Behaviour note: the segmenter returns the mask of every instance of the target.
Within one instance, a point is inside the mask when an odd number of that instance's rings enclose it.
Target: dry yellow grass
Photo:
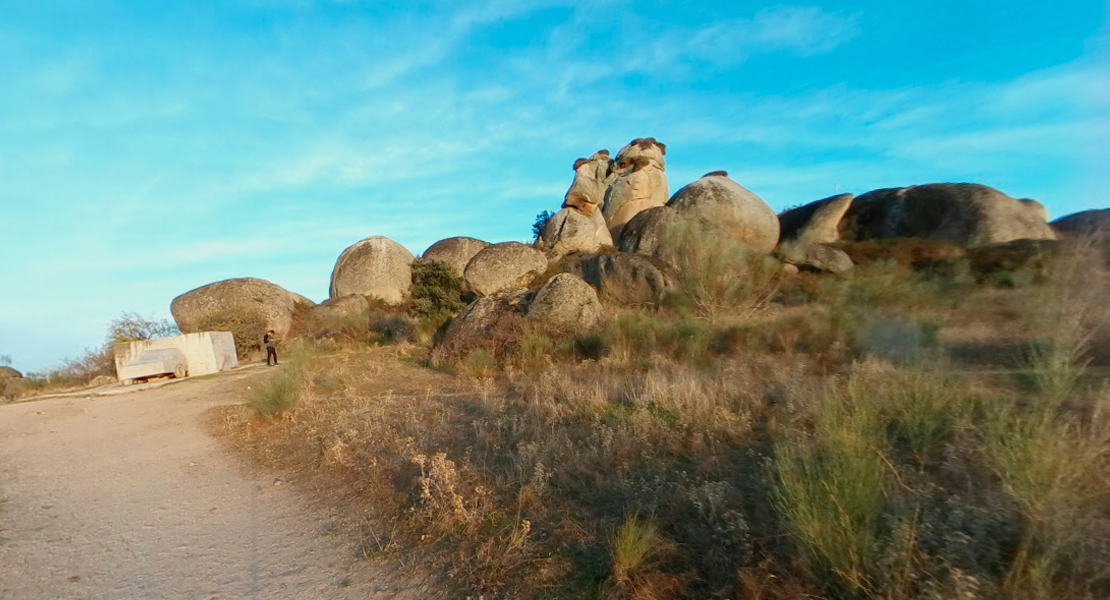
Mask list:
[[[619,312],[597,330],[569,338],[530,327],[482,356],[463,357],[453,373],[426,367],[427,348],[409,345],[359,349],[320,356],[306,374],[300,402],[277,419],[258,419],[246,410],[227,415],[228,433],[263,460],[295,468],[366,528],[366,555],[386,554],[436,563],[462,595],[492,598],[884,598],[1094,598],[1110,594],[1110,473],[1103,390],[1077,341],[1096,339],[1100,313],[1089,301],[1106,281],[1093,276],[1001,291],[928,278],[884,266],[799,290],[782,290],[788,305],[771,305],[743,317],[719,313],[703,319],[668,310]],[[1047,334],[1072,358],[1025,352],[1007,363],[976,361],[966,350],[982,323],[990,324],[990,344],[1042,348]],[[1047,298],[1066,302],[1078,336],[1069,327],[1041,328]],[[1038,368],[1065,375],[1067,385],[1045,385]]]

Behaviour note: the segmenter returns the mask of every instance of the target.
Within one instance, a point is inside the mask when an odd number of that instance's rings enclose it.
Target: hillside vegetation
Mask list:
[[[228,436],[268,464],[301,471],[363,527],[365,555],[431,560],[458,597],[488,598],[1013,599],[1110,597],[1110,392],[1105,377],[1110,355],[1104,300],[1110,292],[1104,257],[1082,243],[1033,261],[1003,256],[930,255],[930,246],[906,240],[843,246],[858,267],[840,275],[786,272],[766,259],[704,240],[681,248],[676,286],[661,303],[606,307],[604,320],[592,328],[554,327],[508,312],[481,343],[433,368],[429,353],[446,318],[461,307],[461,281],[416,269],[417,297],[395,308],[375,307],[370,324],[336,326],[337,335],[302,335],[289,366],[244,407],[225,416]]]

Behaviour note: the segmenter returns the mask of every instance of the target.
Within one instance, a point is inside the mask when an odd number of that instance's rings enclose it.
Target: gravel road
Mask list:
[[[432,595],[411,576],[359,558],[358,543],[345,535],[337,520],[278,476],[249,467],[208,434],[212,408],[240,402],[252,373],[229,374],[113,396],[56,398],[0,406],[0,598],[7,600],[55,599],[424,598]]]

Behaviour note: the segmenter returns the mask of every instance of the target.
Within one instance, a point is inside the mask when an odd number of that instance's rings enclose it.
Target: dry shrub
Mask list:
[[[694,217],[676,217],[663,233],[660,244],[667,249],[667,260],[674,268],[677,275],[676,287],[668,301],[671,306],[680,307],[691,306],[704,316],[750,311],[766,303],[775,293],[781,283],[781,263],[765,254],[757,252],[728,236],[707,228]]]
[[[295,317],[294,325],[290,333],[290,338],[305,337],[315,340],[328,340],[338,347],[351,347],[365,344],[368,340],[369,326],[369,320],[367,314],[330,312],[305,313]]]
[[[261,349],[262,335],[269,329],[267,321],[262,315],[232,311],[221,311],[207,315],[196,323],[196,330],[201,331],[225,331],[233,333],[238,358],[242,362],[257,354]]]
[[[862,241],[843,243],[836,245],[847,254],[857,266],[898,267],[911,270],[925,270],[934,269],[943,264],[955,264],[966,256],[966,251],[961,247],[956,245],[913,238]]]

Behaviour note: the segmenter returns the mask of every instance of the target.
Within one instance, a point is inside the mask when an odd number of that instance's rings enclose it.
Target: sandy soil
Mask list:
[[[208,434],[215,407],[238,403],[256,374],[248,371],[111,396],[77,396],[0,406],[0,598],[7,600],[42,599],[306,598],[422,598],[432,595],[413,575],[391,571],[379,562],[361,559],[358,541],[347,536],[335,515],[310,500],[281,475],[250,468]]]

